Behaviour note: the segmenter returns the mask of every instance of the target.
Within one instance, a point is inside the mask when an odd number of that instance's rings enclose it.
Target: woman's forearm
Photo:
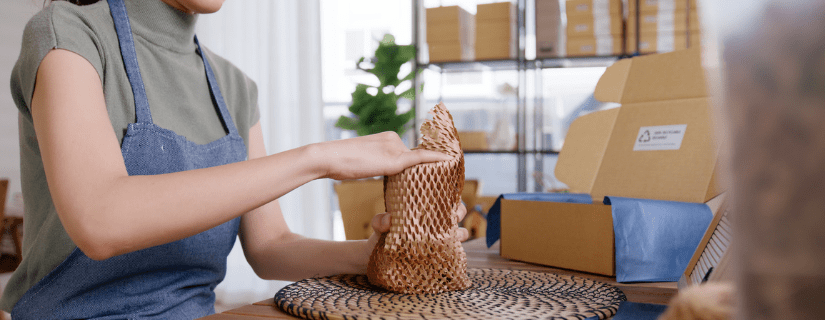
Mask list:
[[[258,247],[257,252],[245,246],[244,250],[250,263],[258,276],[264,279],[296,281],[304,278],[342,274],[366,274],[366,264],[374,242],[365,240],[331,241],[308,238],[295,234],[291,234]]]

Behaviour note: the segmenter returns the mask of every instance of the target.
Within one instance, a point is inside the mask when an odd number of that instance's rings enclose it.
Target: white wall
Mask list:
[[[214,14],[200,16],[196,32],[201,43],[233,63],[248,75],[258,86],[258,102],[261,113],[261,123],[268,153],[273,154],[309,144],[323,141],[323,125],[321,83],[319,0],[247,0],[225,2],[221,10]],[[300,187],[279,199],[285,219],[292,231],[312,238],[331,239],[333,220],[329,206],[331,188],[329,180],[317,180]],[[216,309],[224,307],[230,308],[269,298],[288,282],[262,280],[257,277],[244,259],[238,242],[229,255],[226,279],[216,289]]]
[[[42,7],[42,2],[31,0],[3,0],[0,4],[0,178],[6,178],[10,180],[9,200],[13,194],[21,192],[18,137],[18,113],[10,93],[10,78],[11,72],[20,50],[23,30],[27,21]],[[12,201],[6,201],[8,207]]]

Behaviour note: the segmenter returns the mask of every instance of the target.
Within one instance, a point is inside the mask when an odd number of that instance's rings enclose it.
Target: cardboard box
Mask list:
[[[696,31],[688,34],[688,48],[697,48],[702,46],[702,34],[700,31]]]
[[[476,43],[484,44],[493,42],[493,40],[509,45],[511,41],[515,39],[514,31],[515,33],[514,23],[507,20],[478,20],[476,27]]]
[[[475,44],[475,60],[486,60],[509,59],[516,58],[517,25],[516,16],[516,9],[514,4],[510,2],[498,2],[500,3],[481,4],[477,5]]]
[[[500,255],[505,258],[611,276],[615,275],[614,235],[613,230],[611,206],[597,205],[510,200],[501,200],[501,238]]]
[[[342,181],[333,185],[338,198],[339,204],[347,240],[356,240],[369,238],[373,231],[371,225],[372,217],[376,214],[384,212],[383,179],[366,179],[362,180],[356,180]]]
[[[623,43],[621,35],[607,35],[605,36],[594,36],[572,37],[567,37],[566,52],[566,56],[574,57],[577,56],[602,56],[617,55],[623,53]]]
[[[459,44],[447,43],[432,43],[428,44],[429,62],[434,63],[442,62],[465,61],[472,61],[474,58],[474,52],[473,48],[468,48]]]
[[[487,132],[481,131],[458,131],[458,136],[461,146],[462,150],[478,151],[489,150],[488,141],[488,137]]]
[[[493,41],[489,42],[481,42],[475,49],[475,61],[488,60],[512,59],[516,58],[516,52],[514,46],[508,43],[501,41]]]
[[[509,2],[500,2],[484,4],[477,4],[477,10],[476,15],[477,19],[482,20],[488,19],[489,20],[507,20],[511,21],[515,23],[516,13],[516,7],[514,3],[507,1]]]
[[[698,14],[695,9],[690,11],[677,11],[666,14],[652,13],[640,13],[639,28],[640,32],[654,32],[659,31],[674,32],[685,32],[688,30],[699,30]],[[627,35],[636,35],[636,15],[629,15],[627,21]]]
[[[635,13],[637,5],[640,12],[650,12],[654,13],[660,11],[685,10],[689,7],[692,9],[697,9],[696,0],[627,0],[626,5],[629,13]]]
[[[535,4],[536,10],[536,58],[551,58],[561,56],[560,44],[562,44],[560,31],[561,29],[561,14],[558,0],[536,0]]]
[[[599,81],[594,93],[596,99],[605,102],[616,102],[621,104],[610,134],[597,137],[590,133],[586,120],[571,125],[555,171],[556,177],[567,184],[573,192],[589,193],[600,202],[605,195],[637,198],[702,203],[723,192],[715,183],[717,149],[716,145],[699,47],[670,53],[619,60],[607,69]],[[656,130],[671,130],[654,126],[686,126],[681,135],[673,134],[674,144],[643,145],[647,142],[657,142]],[[586,153],[588,149],[575,141],[578,135],[607,145],[603,151]],[[581,167],[585,159],[599,159],[597,167]],[[653,140],[639,141],[644,130],[654,135]]]
[[[657,33],[641,33],[639,40],[639,53],[662,53],[685,49],[691,47],[696,47],[700,46],[700,33],[666,32],[659,32]],[[626,39],[626,43],[625,47],[628,54],[632,54],[636,52],[636,37],[633,35],[628,35]]]
[[[583,14],[609,14],[622,16],[622,0],[601,0],[603,1],[595,0],[567,0],[565,3],[565,8],[567,16]]]
[[[600,16],[586,15],[567,16],[566,34],[568,38],[573,37],[587,36],[614,35],[622,36],[623,31],[623,22],[622,17],[620,14]]]
[[[473,50],[475,38],[475,20],[474,16],[465,10],[458,6],[426,8],[426,35],[430,62],[465,61],[473,60]]]
[[[470,43],[474,38],[473,34],[474,18],[472,14],[458,6],[449,6],[445,7],[426,8],[426,20],[427,42],[443,42],[447,41],[451,42]]]
[[[595,97],[601,101],[622,103],[621,107],[587,114],[574,121],[569,130],[555,169],[555,177],[569,186],[571,192],[591,194],[594,205],[524,201],[502,201],[501,222],[501,255],[508,258],[557,267],[615,276],[615,259],[611,207],[601,204],[605,195],[636,198],[703,203],[722,193],[722,189],[716,184],[718,147],[715,143],[707,89],[700,57],[700,49],[696,48],[669,53],[643,56],[620,60],[608,67],[596,86]]]

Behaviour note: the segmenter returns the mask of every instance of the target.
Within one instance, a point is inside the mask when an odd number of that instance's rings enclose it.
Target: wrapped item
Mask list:
[[[385,205],[392,218],[391,230],[382,235],[370,257],[367,274],[370,283],[394,292],[409,294],[424,293],[436,293],[466,289],[472,285],[466,273],[466,255],[458,238],[458,218],[454,213],[459,206],[464,183],[464,160],[453,119],[442,102],[432,109],[433,119],[425,122],[421,127],[422,143],[416,148],[437,151],[453,156],[453,160],[421,164],[408,168],[399,174],[385,177],[384,184]]]

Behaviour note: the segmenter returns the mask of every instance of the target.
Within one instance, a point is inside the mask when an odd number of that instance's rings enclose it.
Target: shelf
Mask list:
[[[515,0],[517,12],[515,22],[517,36],[515,40],[516,56],[508,59],[473,61],[461,61],[417,63],[426,53],[420,52],[425,41],[426,22],[422,13],[425,9],[422,0],[413,0],[413,42],[417,49],[414,65],[415,73],[414,86],[422,86],[423,70],[438,73],[443,77],[461,73],[478,73],[506,71],[507,81],[515,90],[513,95],[507,94],[507,113],[497,117],[507,117],[508,122],[514,120],[514,129],[517,139],[518,150],[464,150],[465,155],[488,155],[474,158],[487,158],[492,164],[504,157],[510,163],[511,158],[515,158],[515,168],[507,168],[507,173],[514,169],[516,183],[514,191],[523,192],[530,190],[539,192],[544,190],[540,183],[531,183],[536,173],[541,174],[546,170],[545,163],[552,162],[552,156],[560,154],[555,150],[549,150],[552,146],[540,141],[545,138],[543,84],[544,70],[554,68],[575,68],[608,67],[626,55],[528,59],[526,54],[527,24],[527,17],[535,14],[528,5],[529,0]],[[414,109],[425,108],[423,92],[418,91],[412,101]],[[488,106],[481,106],[470,99],[465,99],[471,109]],[[413,119],[414,128],[418,126],[419,117]],[[439,100],[443,99],[443,88],[439,92]],[[415,135],[412,140],[415,145],[419,139]],[[439,83],[443,87],[445,77]],[[516,109],[511,113],[512,105]],[[483,167],[489,170],[493,167]]]
[[[481,72],[486,71],[519,70],[519,60],[515,59],[508,59],[506,60],[468,61],[445,62],[422,64],[418,67],[432,70],[438,72]],[[578,57],[548,58],[533,60],[525,60],[523,68],[529,69],[554,68],[572,68],[595,67],[606,67],[611,65],[619,59],[624,58],[624,56],[595,56],[593,57]]]
[[[558,155],[559,153],[558,151],[550,150],[527,150],[523,151],[511,150],[463,150],[464,154],[543,154]]]
[[[576,57],[554,58],[549,58],[539,59],[532,62],[536,68],[573,68],[596,67],[608,67],[618,60],[623,58],[626,56],[595,56],[593,57]]]
[[[420,65],[419,67],[433,70],[439,72],[477,72],[488,71],[511,70],[517,70],[518,66],[518,60],[514,59],[509,59],[507,60],[468,61],[444,62],[425,64]]]

